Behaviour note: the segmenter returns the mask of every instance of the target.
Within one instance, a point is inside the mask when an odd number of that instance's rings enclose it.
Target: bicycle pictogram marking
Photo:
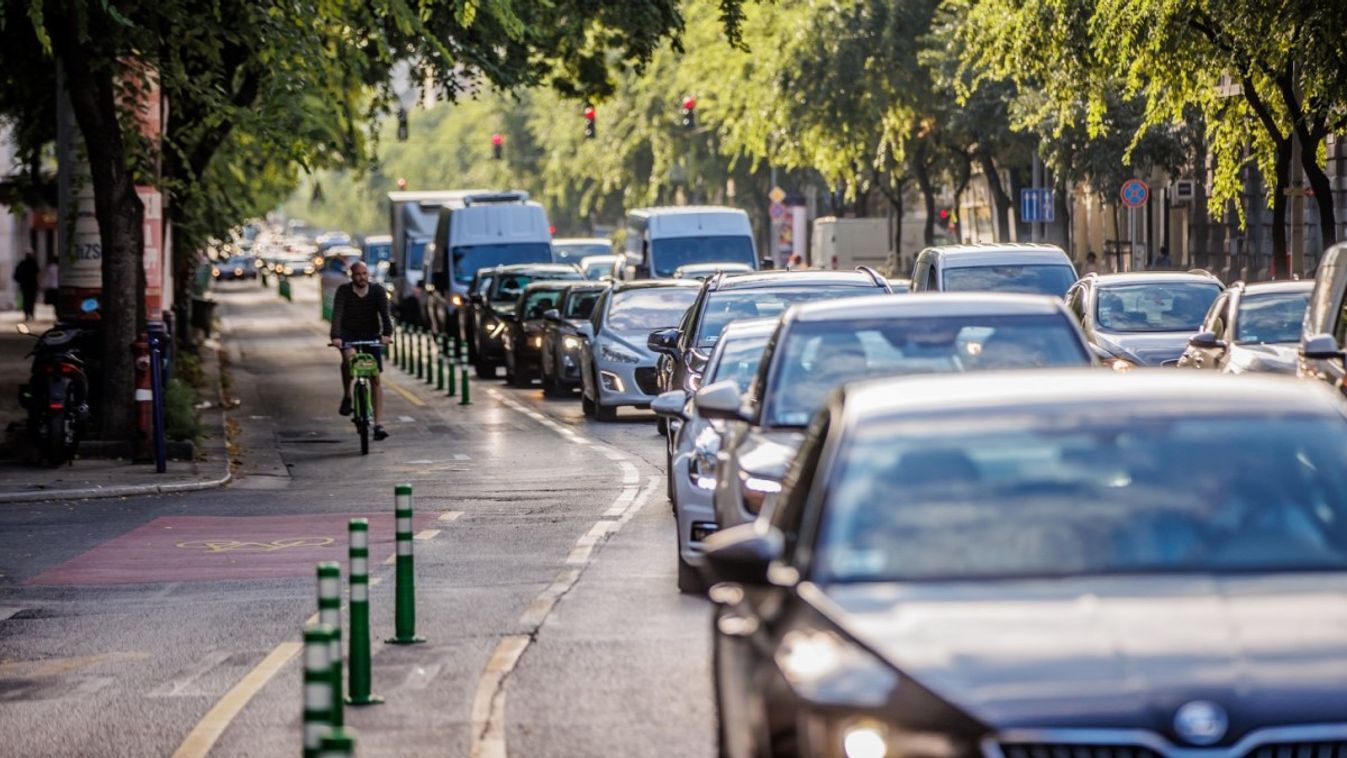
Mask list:
[[[269,542],[260,542],[229,540],[194,540],[178,543],[175,547],[191,550],[203,550],[210,553],[216,553],[240,551],[251,552],[275,552],[283,549],[314,547],[326,547],[334,544],[335,539],[326,537],[300,537],[273,540]]]

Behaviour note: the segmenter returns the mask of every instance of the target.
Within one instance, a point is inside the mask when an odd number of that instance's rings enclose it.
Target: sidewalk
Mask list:
[[[0,457],[0,503],[155,495],[220,487],[230,480],[225,430],[225,416],[218,396],[209,399],[212,406],[201,411],[203,438],[198,450],[200,461],[169,461],[166,472],[157,475],[152,464],[135,464],[123,459],[78,458],[72,465],[51,468],[16,459],[14,450],[5,449]],[[30,363],[25,357],[33,342],[33,338],[16,333],[16,325],[23,319],[20,312],[2,312],[0,316],[0,431],[8,430],[13,423],[18,425],[17,434],[21,435],[26,412],[18,405],[18,386],[27,380]],[[210,386],[220,387],[218,344],[212,341],[201,347],[202,368]],[[38,311],[39,320],[29,323],[35,333],[51,327],[50,307]]]

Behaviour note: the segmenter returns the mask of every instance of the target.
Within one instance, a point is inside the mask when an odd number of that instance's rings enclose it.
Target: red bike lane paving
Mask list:
[[[94,585],[274,578],[312,576],[317,561],[339,561],[346,569],[348,520],[357,517],[369,518],[370,565],[377,566],[395,551],[395,518],[390,512],[375,514],[326,514],[232,517],[198,516],[161,517],[98,546],[25,582],[29,585]],[[436,513],[418,513],[413,520],[415,530],[434,522]]]

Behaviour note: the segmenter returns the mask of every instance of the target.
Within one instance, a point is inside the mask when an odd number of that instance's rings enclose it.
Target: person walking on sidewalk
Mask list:
[[[368,267],[358,260],[350,268],[351,281],[340,286],[334,295],[330,335],[332,346],[342,349],[342,368],[343,396],[338,413],[346,417],[352,413],[350,360],[355,353],[353,348],[344,347],[345,343],[356,341],[380,341],[382,345],[363,348],[375,357],[380,373],[383,367],[382,346],[390,343],[393,332],[390,304],[386,290],[382,285],[371,286]],[[376,375],[372,381],[374,420],[374,440],[383,440],[389,436],[381,423],[382,395],[380,378]]]
[[[34,319],[38,287],[39,269],[35,255],[30,251],[25,255],[24,259],[17,264],[12,278],[18,285],[21,295],[25,322]]]

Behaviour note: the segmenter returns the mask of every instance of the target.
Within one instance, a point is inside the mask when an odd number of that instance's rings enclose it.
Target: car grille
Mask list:
[[[1341,741],[1325,741],[1323,742],[1295,742],[1273,743],[1259,746],[1247,752],[1244,758],[1347,758],[1347,742]]]
[[[1162,758],[1161,754],[1149,748],[1132,745],[1119,744],[1115,745],[1094,744],[1034,743],[1003,743],[999,746],[1005,758]]]
[[[654,367],[640,367],[635,369],[635,380],[642,393],[649,395],[654,395],[658,394],[658,381],[657,372]]]

